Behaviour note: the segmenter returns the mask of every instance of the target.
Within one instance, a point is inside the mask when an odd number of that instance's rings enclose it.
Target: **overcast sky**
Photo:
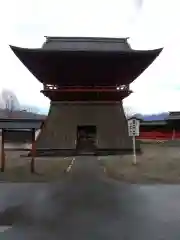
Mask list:
[[[21,103],[35,105],[39,107],[45,108],[49,106],[49,100],[40,93],[42,86],[14,55],[8,46],[8,44],[31,48],[36,47],[40,47],[44,41],[44,36],[72,36],[125,37],[130,36],[130,41],[132,48],[141,49],[151,49],[161,47],[165,47],[162,53],[148,69],[130,86],[134,93],[124,100],[124,105],[133,112],[150,113],[155,113],[165,111],[180,111],[180,30],[177,23],[180,22],[180,16],[179,12],[180,4],[179,0],[75,0],[6,0],[1,2],[0,13],[0,25],[1,29],[0,48],[0,89],[7,88],[14,91],[18,97]]]

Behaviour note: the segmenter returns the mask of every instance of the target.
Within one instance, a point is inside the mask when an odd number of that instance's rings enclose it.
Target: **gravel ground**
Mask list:
[[[132,162],[133,157],[131,155],[125,156],[113,156],[99,157],[102,167],[103,165],[109,177],[119,180],[134,183],[155,183],[159,182],[164,183],[180,183],[180,144],[175,146],[168,145],[167,143],[163,144],[164,143],[156,144],[151,144],[145,143],[147,144],[141,144],[143,154],[137,157],[137,165],[133,165]]]
[[[10,151],[12,152],[6,152],[6,160],[5,169],[4,173],[0,172],[0,181],[3,182],[42,182],[55,181],[60,179],[68,167],[70,163],[72,160],[72,158],[63,158],[59,157],[53,158],[48,157],[38,158],[35,159],[35,172],[33,175],[30,171],[30,164],[31,158],[24,157],[20,157],[21,154],[22,156],[22,152],[16,152]]]
[[[109,177],[119,180],[134,183],[154,183],[158,182],[163,183],[180,183],[180,141],[176,141],[176,145],[172,144],[170,140],[168,144],[168,142],[149,143],[141,144],[141,147],[144,154],[137,156],[137,165],[132,164],[132,155],[120,156],[115,156],[99,157],[101,166],[103,166]],[[44,182],[58,180],[62,175],[69,165],[72,160],[72,157],[67,158],[57,157],[48,157],[36,158],[36,174],[30,174],[30,158],[24,157],[19,157],[26,152],[14,151],[6,151],[6,166],[5,173],[0,173],[0,181],[17,182]]]

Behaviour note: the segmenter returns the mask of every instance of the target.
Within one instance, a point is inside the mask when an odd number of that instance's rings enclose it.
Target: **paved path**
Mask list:
[[[63,181],[58,183],[44,184],[0,184],[0,225],[12,225],[12,228],[7,230],[1,234],[1,239],[11,240],[32,239],[34,240],[45,239],[85,240],[102,240],[154,240],[158,239],[169,240],[180,240],[180,186],[176,185],[153,185],[155,186],[122,184],[112,180],[108,179],[98,164],[96,157],[77,157],[71,169],[65,176]]]

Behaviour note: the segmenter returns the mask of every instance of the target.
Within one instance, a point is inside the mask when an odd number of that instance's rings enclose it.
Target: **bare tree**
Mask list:
[[[18,110],[20,108],[20,104],[15,93],[10,90],[8,90],[4,89],[1,94],[2,102],[3,100],[4,107],[10,111]]]
[[[126,118],[128,118],[132,116],[133,114],[134,116],[134,110],[133,112],[132,107],[128,106],[124,107],[124,110]]]

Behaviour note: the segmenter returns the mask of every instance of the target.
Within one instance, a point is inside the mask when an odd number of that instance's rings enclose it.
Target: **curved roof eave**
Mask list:
[[[112,65],[111,61],[112,59],[114,64],[119,63],[119,58],[123,63],[124,59],[130,61],[130,63],[133,58],[133,63],[132,67],[138,68],[138,76],[136,73],[130,80],[126,81],[128,85],[135,80],[156,58],[162,50],[162,48],[158,49],[150,50],[141,50],[119,51],[69,51],[53,50],[38,48],[28,49],[30,48],[23,48],[10,45],[10,47],[14,53],[19,59],[28,69],[40,82],[44,83],[44,82],[41,76],[47,76],[46,69],[47,68],[41,67],[45,65],[51,67],[53,58],[56,63],[60,55],[62,60],[64,56],[67,60],[68,58],[72,61],[77,56],[78,61],[82,57],[88,59],[89,55],[92,62],[92,55],[97,61],[96,57],[100,57],[101,60],[106,59]],[[140,63],[137,62],[140,60]],[[134,64],[136,65],[133,67]],[[50,74],[50,72],[47,73]],[[122,56],[122,61],[121,59]]]
[[[51,49],[35,48],[24,48],[11,45],[9,45],[12,50],[15,54],[18,52],[23,52],[28,54],[29,53],[33,53],[35,52],[40,54],[42,53],[59,52],[64,52],[84,53],[106,53],[123,54],[141,54],[146,55],[153,54],[158,56],[161,52],[163,49],[164,48],[160,48],[151,50],[139,50],[131,49],[128,51],[118,50],[120,51],[114,51],[110,49],[105,51],[106,50],[96,50],[92,51],[86,50],[69,50]]]

